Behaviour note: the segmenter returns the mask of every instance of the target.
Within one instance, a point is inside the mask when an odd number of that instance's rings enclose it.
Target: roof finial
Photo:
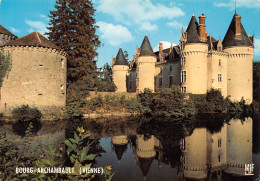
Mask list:
[[[193,15],[191,16],[195,16],[194,9],[193,11]]]
[[[235,14],[237,14],[236,11],[236,0],[235,1]]]

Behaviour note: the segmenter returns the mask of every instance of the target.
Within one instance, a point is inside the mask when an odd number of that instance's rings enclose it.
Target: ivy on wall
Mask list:
[[[2,87],[2,82],[3,84],[4,77],[8,76],[8,73],[11,69],[12,64],[11,59],[11,57],[9,53],[7,54],[9,55],[4,55],[1,51],[0,54],[0,87]]]

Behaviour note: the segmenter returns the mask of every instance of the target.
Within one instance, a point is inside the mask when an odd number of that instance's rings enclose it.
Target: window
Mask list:
[[[65,63],[63,58],[61,58],[61,68],[64,69],[64,65]]]
[[[218,139],[218,148],[221,148],[221,144],[222,140],[220,139]]]
[[[43,67],[43,64],[39,64],[39,67]]]
[[[222,156],[218,155],[218,161],[221,162],[221,157]]]
[[[183,86],[181,88],[182,93],[186,93],[186,88],[187,87]]]
[[[163,82],[162,77],[159,77],[159,87],[162,87]]]
[[[173,83],[173,76],[170,76],[169,79],[169,86],[170,88]]]
[[[170,66],[170,71],[172,71],[172,66]]]
[[[219,66],[221,66],[221,59],[219,59]]]
[[[181,82],[186,82],[186,71],[182,71],[181,74]]]
[[[182,57],[181,60],[181,65],[185,65],[186,63],[186,57]]]
[[[222,74],[218,74],[218,82],[222,82]]]

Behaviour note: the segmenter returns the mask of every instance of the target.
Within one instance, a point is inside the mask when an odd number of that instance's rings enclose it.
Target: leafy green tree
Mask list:
[[[9,73],[7,72],[11,70],[11,60],[10,55],[4,56],[6,55],[3,55],[0,51],[0,87],[2,87],[2,86],[3,81],[4,77]]]
[[[103,67],[103,71],[99,72],[98,73],[98,80],[96,82],[96,89],[97,91],[108,92],[114,92],[116,89],[116,87],[112,79],[112,68],[107,62]]]
[[[51,15],[49,17],[51,18],[48,29],[49,31],[47,34],[50,40],[58,46],[68,54],[68,64],[67,62],[68,74],[67,107],[68,113],[72,116],[78,116],[82,114],[82,108],[84,108],[85,102],[84,100],[87,95],[88,91],[93,89],[96,85],[97,74],[96,67],[96,62],[94,59],[97,55],[96,49],[100,46],[99,38],[96,34],[96,29],[98,28],[95,24],[94,14],[95,10],[91,1],[92,0],[56,0],[55,10],[50,12]]]

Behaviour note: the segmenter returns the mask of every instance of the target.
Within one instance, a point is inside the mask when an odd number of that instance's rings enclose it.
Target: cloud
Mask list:
[[[236,6],[239,7],[254,8],[260,8],[260,1],[258,0],[259,1],[253,0],[238,0],[240,1],[236,1]],[[234,9],[235,7],[235,0],[230,0],[227,2],[216,2],[212,3],[215,5],[213,6],[220,7],[224,7]]]
[[[158,26],[156,24],[152,24],[149,22],[144,22],[140,25],[140,29],[146,31],[154,31],[158,30]]]
[[[176,46],[176,44],[175,43],[171,43],[166,41],[161,41],[160,43],[163,43],[163,49],[166,49],[171,47],[172,44],[172,46]],[[153,48],[153,50],[154,52],[159,51],[159,43],[158,43],[156,47]]]
[[[37,31],[41,34],[44,35],[47,31],[48,33],[48,29],[46,28],[47,26],[48,25],[41,21],[35,21],[27,20],[24,22],[30,26],[31,27],[27,30],[30,32]]]
[[[255,56],[260,56],[260,39],[255,39],[255,42],[254,43],[255,47],[254,52]]]
[[[186,26],[182,24],[177,21],[173,20],[173,21],[167,23],[167,25],[174,28],[178,30],[182,28],[182,26],[185,30],[187,26]]]
[[[43,19],[47,21],[51,20],[50,19],[49,17],[43,14],[39,14],[39,16]]]
[[[185,13],[179,8],[173,4],[170,6],[166,6],[159,3],[154,4],[149,0],[99,0],[97,8],[97,11],[107,14],[113,17],[115,20],[127,25],[136,25],[141,28],[140,29],[144,30],[148,30],[152,31],[157,30],[156,25],[151,23],[153,22],[160,19],[164,18],[168,19],[172,19],[176,17],[183,16]],[[145,22],[148,26],[148,28],[145,28],[145,25],[142,23]]]
[[[106,40],[109,44],[113,46],[117,46],[123,43],[129,42],[133,40],[133,38],[131,32],[125,27],[121,25],[115,25],[100,21],[96,23],[99,27],[99,31],[101,32],[101,39],[102,39]]]
[[[11,27],[9,28],[11,32],[15,34],[16,33],[20,33],[20,30],[19,30],[15,28]]]

